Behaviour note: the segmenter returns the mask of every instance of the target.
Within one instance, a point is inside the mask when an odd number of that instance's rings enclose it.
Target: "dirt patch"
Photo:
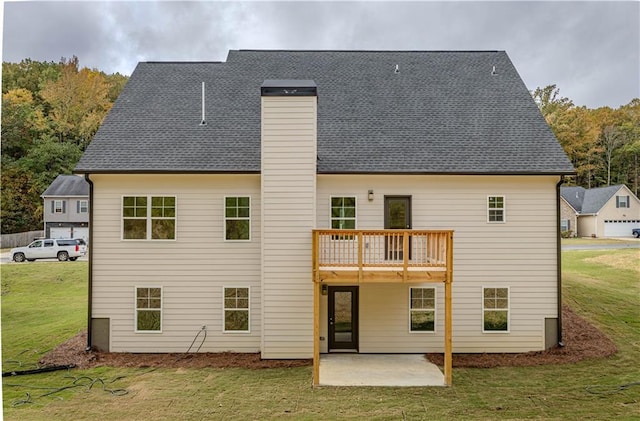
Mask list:
[[[511,353],[453,354],[452,367],[468,367],[485,368],[511,366],[532,366],[548,364],[559,364],[574,363],[585,359],[609,357],[617,352],[617,347],[607,336],[583,318],[574,313],[569,307],[564,305],[562,313],[564,347],[557,347],[543,351],[523,353]],[[426,354],[427,359],[436,364],[443,365],[443,354]]]
[[[64,365],[74,364],[79,368],[90,368],[99,366],[144,368],[151,367],[179,368],[229,368],[233,367],[255,369],[297,367],[310,365],[312,361],[307,359],[291,360],[262,360],[259,353],[197,353],[181,354],[175,353],[149,354],[85,352],[86,340],[85,331],[57,347],[40,360],[41,366]],[[530,366],[546,364],[557,364],[572,363],[590,358],[606,358],[618,352],[615,344],[600,331],[584,319],[575,314],[569,307],[563,306],[564,347],[537,352],[514,354],[453,354],[453,367],[481,367],[485,368],[503,366]],[[429,360],[439,365],[443,364],[443,354],[426,354]]]

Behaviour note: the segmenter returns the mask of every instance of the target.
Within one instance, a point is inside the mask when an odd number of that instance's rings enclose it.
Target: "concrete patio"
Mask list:
[[[437,366],[425,359],[424,354],[366,354],[344,353],[334,353],[330,354],[322,354],[320,358],[319,377],[319,386],[445,386],[444,375]]]

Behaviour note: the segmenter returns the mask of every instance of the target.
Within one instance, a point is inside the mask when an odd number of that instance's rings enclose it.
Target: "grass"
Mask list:
[[[454,369],[454,386],[450,388],[426,388],[310,387],[311,367],[261,370],[233,369],[130,369],[105,367],[7,378],[3,379],[3,405],[5,420],[103,419],[133,420],[216,419],[378,419],[382,420],[463,419],[485,420],[502,419],[632,419],[640,417],[640,385],[623,389],[619,386],[639,381],[640,332],[638,308],[638,250],[564,252],[564,298],[574,309],[600,327],[616,342],[621,351],[610,359],[584,361],[578,364],[519,368]],[[85,326],[86,262],[2,265],[2,337],[3,360],[16,357],[24,360],[26,365],[36,362],[41,352],[63,341]],[[80,386],[44,397],[52,389],[72,385],[74,375]],[[103,379],[106,389],[98,382],[89,390],[90,379]],[[26,398],[29,392],[32,402],[13,406]],[[114,389],[125,389],[127,394],[110,393]]]

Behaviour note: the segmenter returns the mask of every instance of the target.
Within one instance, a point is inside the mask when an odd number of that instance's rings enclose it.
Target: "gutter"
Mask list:
[[[92,266],[93,258],[93,253],[90,249],[89,253],[88,264],[88,283],[87,328],[87,344],[85,350],[87,352],[91,351],[92,345],[92,296],[93,274]],[[89,246],[93,248],[93,231],[94,187],[93,183],[90,179],[88,173],[84,173],[84,177],[89,186]]]
[[[557,214],[556,223],[556,243],[557,251],[556,249],[557,259],[556,263],[557,269],[557,345],[564,348],[562,324],[562,277],[561,254],[561,234],[560,230],[561,210],[561,202],[560,187],[564,181],[564,176],[560,176],[560,180],[556,185],[556,210]]]

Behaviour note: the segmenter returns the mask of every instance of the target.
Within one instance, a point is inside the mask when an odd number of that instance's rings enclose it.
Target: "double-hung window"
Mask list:
[[[157,240],[174,240],[176,236],[176,196],[124,196],[122,204],[122,239]]]
[[[86,200],[79,200],[78,203],[77,208],[78,206],[77,213],[87,213],[88,211],[88,201]]]
[[[224,287],[224,332],[249,332],[250,328],[249,291],[249,287]]]
[[[435,332],[435,288],[422,288],[412,287],[410,290],[410,332]]]
[[[619,208],[630,208],[630,196],[616,196],[616,207]]]
[[[237,196],[232,197],[225,197],[225,240],[250,240],[251,225],[250,210],[250,197],[244,196]]]
[[[509,288],[484,287],[483,290],[483,332],[509,332]]]
[[[66,204],[64,200],[54,200],[53,203],[53,213],[57,214],[60,213],[65,213]]]
[[[505,196],[488,196],[487,209],[487,221],[491,223],[500,223],[505,222]]]
[[[136,287],[135,331],[138,332],[161,332],[162,328],[162,288],[158,287]]]

